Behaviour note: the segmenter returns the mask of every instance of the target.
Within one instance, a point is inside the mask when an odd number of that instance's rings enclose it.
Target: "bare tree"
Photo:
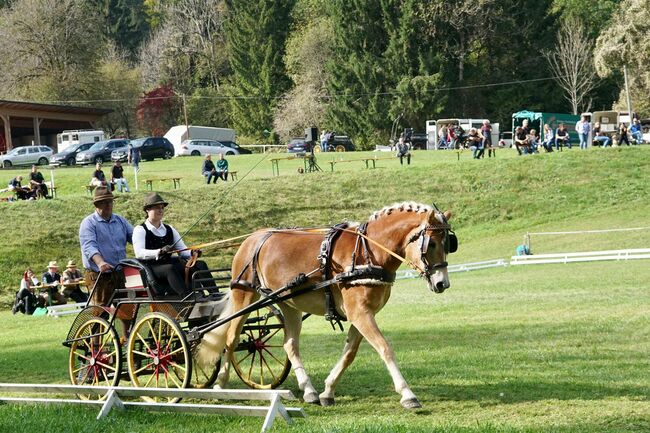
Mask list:
[[[594,42],[588,38],[584,25],[576,18],[569,18],[563,22],[558,32],[555,51],[545,51],[543,54],[555,76],[556,80],[565,93],[565,98],[570,102],[573,115],[578,114],[578,108],[589,111],[591,103],[589,96],[590,92],[596,87],[597,79],[593,56]]]
[[[0,12],[0,67],[0,83],[3,95],[43,100],[87,96],[88,86],[94,81],[99,55],[105,45],[105,39],[97,30],[100,26],[99,16],[90,8],[85,0],[18,0]]]
[[[163,81],[171,79],[175,88],[184,91],[190,91],[198,83],[218,89],[220,85],[220,78],[225,72],[225,55],[221,55],[220,50],[225,44],[223,28],[225,14],[222,0],[177,0],[166,5],[162,14],[164,22],[144,45],[140,51],[139,60],[142,66],[143,80],[149,88]]]

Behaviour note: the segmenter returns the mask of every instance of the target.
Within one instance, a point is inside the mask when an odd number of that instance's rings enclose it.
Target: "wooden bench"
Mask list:
[[[364,161],[367,169],[371,168],[370,167],[370,162],[372,162],[372,169],[376,168],[376,162],[380,160],[393,160],[397,157],[392,156],[388,157],[380,157],[372,156],[374,157],[360,158],[345,160],[336,160],[328,161],[331,167],[331,171],[334,172],[334,166],[339,163],[353,162]]]
[[[167,178],[149,179],[145,179],[145,183],[147,190],[148,188],[151,192],[153,189],[153,182],[156,181],[160,181],[162,182],[172,180],[174,189],[176,189],[180,188],[180,182],[182,178],[178,177],[173,177],[171,178]]]
[[[44,182],[47,187],[49,194],[52,198],[56,198],[57,196],[57,187],[56,185],[52,185],[52,182],[51,181],[48,181]]]
[[[237,171],[228,171],[227,174],[227,178],[229,177],[231,181],[236,181],[237,179]],[[203,177],[206,177],[207,179],[207,175]]]

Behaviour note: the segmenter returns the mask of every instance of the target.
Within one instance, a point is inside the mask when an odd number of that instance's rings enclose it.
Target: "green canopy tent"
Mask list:
[[[514,132],[516,127],[522,125],[524,119],[529,119],[529,129],[535,129],[540,137],[544,136],[543,127],[546,123],[555,131],[560,123],[564,123],[566,128],[569,132],[572,143],[578,143],[579,141],[577,132],[575,130],[576,123],[580,120],[580,116],[562,113],[556,113],[534,112],[525,110],[512,114],[512,131]]]

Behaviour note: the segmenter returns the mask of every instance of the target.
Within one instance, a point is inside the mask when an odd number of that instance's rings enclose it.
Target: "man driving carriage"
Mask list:
[[[144,199],[143,209],[146,215],[145,221],[134,228],[133,237],[133,244],[136,257],[150,268],[157,282],[161,283],[161,289],[166,293],[158,293],[162,295],[168,294],[183,296],[192,290],[190,278],[195,271],[204,271],[208,269],[207,264],[198,260],[192,265],[190,252],[175,228],[162,222],[165,209],[169,204],[157,193],[153,192],[146,195]],[[175,251],[179,252],[177,256],[171,255]],[[188,268],[185,263],[191,263]]]

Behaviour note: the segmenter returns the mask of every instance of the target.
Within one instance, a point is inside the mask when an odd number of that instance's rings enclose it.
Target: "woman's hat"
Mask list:
[[[48,268],[54,268],[58,269],[58,265],[56,261],[50,261],[48,265]]]
[[[94,204],[98,203],[98,202],[110,200],[114,200],[114,196],[110,190],[106,187],[101,186],[103,187],[97,187],[94,192],[93,203]]]
[[[159,194],[155,192],[152,192],[145,195],[143,208],[145,211],[150,207],[156,206],[161,204],[166,207],[168,204]]]
[[[77,266],[75,261],[73,260],[69,260],[67,264],[68,269],[69,268],[71,267],[75,267]]]

